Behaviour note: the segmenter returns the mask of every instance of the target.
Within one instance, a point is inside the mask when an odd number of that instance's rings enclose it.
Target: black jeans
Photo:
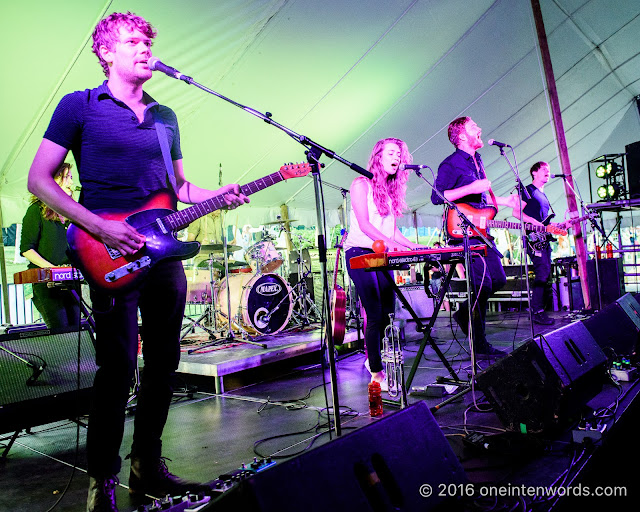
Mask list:
[[[365,341],[369,360],[370,370],[374,372],[382,371],[381,346],[385,328],[389,325],[389,314],[395,312],[395,294],[391,285],[386,277],[380,272],[361,269],[352,269],[349,263],[350,259],[356,256],[373,253],[371,249],[357,248],[353,247],[346,251],[347,271],[353,282],[357,291],[362,305],[366,313]],[[392,278],[394,272],[388,271]]]
[[[46,283],[33,283],[33,303],[41,315],[45,324],[50,328],[78,328],[80,317],[80,308],[78,303],[70,290],[57,287],[49,288]]]
[[[474,340],[476,349],[487,347],[486,333],[486,314],[488,307],[488,301],[492,294],[504,287],[506,283],[506,275],[501,260],[501,255],[495,248],[488,248],[486,258],[472,257],[470,279],[474,294],[473,323]],[[458,318],[460,322],[468,323],[468,300],[461,303]],[[475,245],[478,241],[472,240],[470,245]]]
[[[544,294],[547,287],[551,271],[551,247],[547,246],[543,251],[533,251],[529,247],[527,251],[532,263],[535,277],[532,288],[531,308],[534,314],[545,310],[544,300]]]
[[[117,296],[113,305],[111,296],[92,290],[91,295],[96,327],[96,360],[98,367],[94,382],[87,438],[88,473],[96,479],[119,473],[121,465],[119,451],[123,436],[126,404],[137,363],[138,341],[138,307],[142,321],[144,368],[138,395],[131,454],[144,457],[159,457],[161,453],[161,436],[166,421],[173,392],[173,382],[180,358],[179,340],[186,299],[186,280],[182,264],[179,260],[160,263],[152,268],[139,288]]]

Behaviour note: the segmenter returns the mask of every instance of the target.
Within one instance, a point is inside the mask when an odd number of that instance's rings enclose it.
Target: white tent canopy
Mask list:
[[[530,0],[320,0],[182,0],[70,0],[56,3],[34,0],[3,4],[0,28],[4,58],[0,160],[1,166],[0,196],[4,226],[21,221],[27,204],[26,175],[57,101],[68,92],[97,86],[105,79],[88,42],[94,24],[106,13],[129,10],[148,19],[159,30],[153,54],[204,85],[233,100],[264,113],[271,112],[274,120],[365,168],[372,145],[380,138],[395,136],[406,140],[416,163],[429,164],[435,171],[440,161],[453,151],[446,134],[447,123],[461,115],[470,115],[483,129],[483,139],[495,138],[513,145],[522,178],[528,184],[530,165],[539,160],[549,161],[553,172],[560,172]],[[588,203],[587,162],[604,153],[623,153],[626,144],[640,140],[640,119],[636,99],[640,92],[640,3],[636,0],[541,0],[574,176]],[[252,181],[277,169],[286,162],[305,161],[304,148],[286,134],[225,101],[159,73],[145,87],[154,98],[176,110],[180,123],[186,175],[199,186],[217,188],[221,168],[223,183]],[[306,225],[315,225],[315,200],[311,178],[297,178],[252,196],[252,205],[233,211],[229,222],[257,224],[275,219],[283,203],[289,206],[289,216]],[[409,181],[408,204],[419,215],[421,225],[435,225],[440,209],[429,202],[430,188],[414,175]],[[486,170],[497,194],[508,194],[515,184],[513,175],[495,147],[482,149]],[[345,166],[324,156],[323,180],[346,189],[356,175]],[[342,195],[329,186],[324,190],[325,210],[335,224]],[[545,189],[558,213],[567,207],[560,179]]]

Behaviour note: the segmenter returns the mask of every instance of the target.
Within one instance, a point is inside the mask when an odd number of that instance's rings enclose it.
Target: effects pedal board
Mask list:
[[[623,357],[613,361],[611,368],[611,374],[617,381],[624,382],[629,382],[634,381],[637,377],[637,368],[633,366],[628,358]]]
[[[276,464],[270,457],[261,459],[254,458],[253,462],[247,464],[243,463],[240,468],[224,474],[209,483],[211,487],[211,497],[201,493],[175,497],[167,496],[165,498],[154,500],[152,504],[138,507],[138,512],[197,512],[202,509],[214,498],[229,490],[243,480],[248,478]]]

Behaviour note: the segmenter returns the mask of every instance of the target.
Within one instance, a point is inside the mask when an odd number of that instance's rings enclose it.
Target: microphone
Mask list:
[[[148,60],[147,64],[150,70],[155,71],[160,71],[173,78],[185,81],[185,82],[190,83],[192,82],[192,78],[183,74],[174,68],[167,65],[162,62],[156,57],[152,57]]]
[[[417,170],[430,167],[427,165],[423,165],[405,164],[401,164],[398,169],[402,171],[407,170]]]
[[[30,361],[26,365],[32,369],[32,375],[27,379],[26,384],[28,386],[33,386],[38,378],[43,372],[46,367],[46,362],[40,365],[38,365]]]
[[[568,179],[566,178],[568,177],[563,174],[551,174],[548,176],[552,179],[555,178]]]
[[[493,145],[498,147],[501,148],[508,147],[512,147],[508,144],[507,144],[497,141],[493,139],[490,139],[486,142],[490,145]]]

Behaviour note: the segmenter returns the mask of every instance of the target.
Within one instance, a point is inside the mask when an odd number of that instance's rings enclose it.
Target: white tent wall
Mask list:
[[[0,41],[4,50],[1,104],[4,119],[0,131],[0,196],[4,226],[21,221],[27,204],[26,177],[30,163],[60,97],[71,91],[97,86],[105,79],[88,42],[92,28],[103,13],[129,10],[148,18],[159,30],[153,53],[202,84],[235,101],[262,112],[273,112],[273,119],[365,168],[374,141],[390,135],[406,139],[416,163],[429,164],[435,171],[440,161],[453,150],[445,135],[448,122],[460,115],[471,115],[483,129],[483,136],[512,144],[523,181],[529,182],[528,168],[537,160],[548,160],[556,173],[559,169],[529,0],[400,0],[396,1],[292,0],[186,0],[182,2],[163,0],[71,0],[55,3],[33,0],[23,3],[4,3],[0,20]],[[636,0],[541,0],[573,171],[583,194],[588,191],[587,162],[603,152],[624,152],[624,145],[640,139],[640,125],[634,98],[640,94],[640,3]],[[185,170],[192,182],[205,187],[217,187],[220,166],[224,183],[250,181],[275,171],[286,162],[304,161],[303,147],[279,130],[219,98],[159,74],[148,83],[147,92],[176,111],[180,121]],[[252,203],[228,215],[228,223],[256,224],[275,219],[283,203],[289,206],[289,217],[309,226],[315,224],[315,198],[311,179],[297,177],[252,196]],[[418,226],[439,225],[439,208],[429,204],[430,187],[415,176],[410,177],[407,202],[419,215]],[[486,147],[482,151],[488,175],[498,194],[510,193],[515,179],[496,148]],[[324,157],[323,180],[347,189],[355,174],[341,163]],[[329,226],[338,221],[337,210],[343,199],[339,191],[327,187],[324,194]],[[556,211],[563,212],[567,205],[560,179],[547,187]],[[402,225],[414,225],[410,214],[401,220]]]

